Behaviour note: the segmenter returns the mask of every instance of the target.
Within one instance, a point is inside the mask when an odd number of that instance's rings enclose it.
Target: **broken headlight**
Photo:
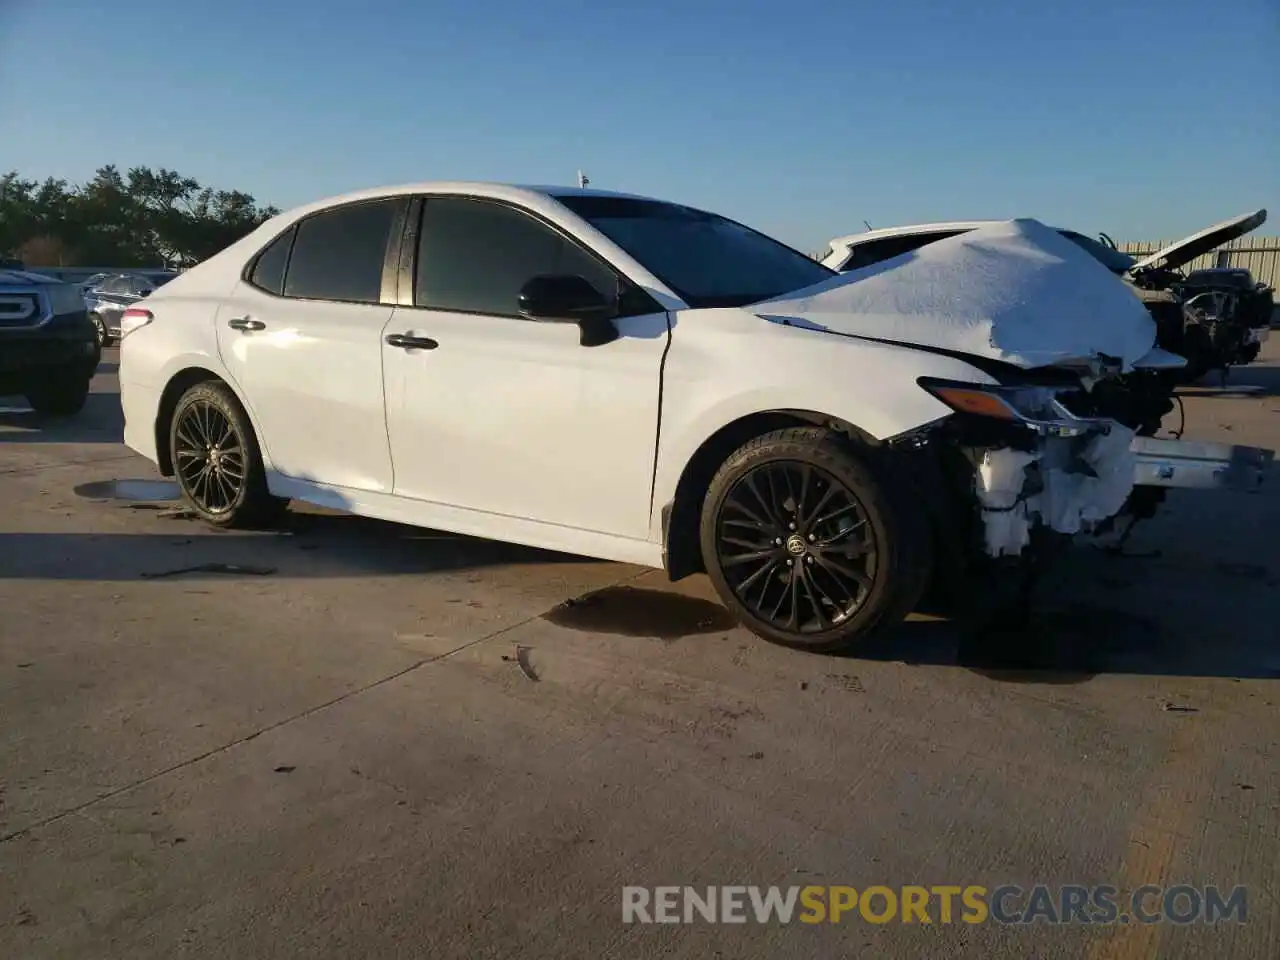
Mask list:
[[[1080,387],[1029,385],[985,385],[920,377],[918,384],[957,413],[1016,424],[1045,435],[1073,437],[1091,433],[1108,433],[1113,422],[1110,418],[1079,417],[1072,413],[1062,401],[1064,395],[1078,393]]]

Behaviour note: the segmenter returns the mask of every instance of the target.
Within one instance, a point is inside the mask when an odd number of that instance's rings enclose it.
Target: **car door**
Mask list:
[[[392,311],[394,272],[390,275],[391,287],[384,286],[384,271],[392,236],[399,240],[406,200],[392,198],[343,204],[309,215],[265,247],[250,264],[245,275],[221,305],[215,320],[220,356],[254,415],[263,445],[274,469],[285,476],[358,491],[391,493],[392,475],[383,404],[381,336]]]
[[[647,538],[659,409],[660,372],[669,330],[667,314],[654,301],[573,238],[523,209],[494,201],[461,197],[425,198],[418,220],[412,306],[397,306],[384,350],[388,426],[397,495],[459,508],[641,540]],[[522,319],[517,310],[518,291],[534,275],[568,273],[585,277],[603,292],[621,291],[617,339],[601,346],[582,346],[577,325]]]

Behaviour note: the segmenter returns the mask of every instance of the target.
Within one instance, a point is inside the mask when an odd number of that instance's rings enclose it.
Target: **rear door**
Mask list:
[[[392,313],[394,270],[383,281],[392,237],[397,251],[405,204],[399,197],[343,204],[306,217],[268,245],[252,263],[247,274],[220,307],[216,322],[220,355],[253,412],[273,468],[286,476],[351,490],[391,493],[392,477],[383,406],[382,331]]]

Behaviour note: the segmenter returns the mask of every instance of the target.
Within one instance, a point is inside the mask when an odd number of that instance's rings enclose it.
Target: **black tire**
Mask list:
[[[84,408],[90,388],[91,375],[59,372],[49,375],[47,379],[29,389],[25,395],[32,408],[39,414],[51,416],[70,416],[78,413]]]
[[[93,313],[88,316],[94,324],[96,329],[100,347],[105,348],[112,345],[113,341],[109,333],[104,320],[99,314]]]
[[[779,430],[754,439],[730,455],[712,479],[703,506],[700,528],[701,550],[710,579],[727,608],[754,633],[774,643],[819,652],[841,651],[898,625],[920,600],[933,570],[931,532],[924,514],[882,470],[873,469],[871,454],[860,455],[849,441],[825,429],[804,427]],[[772,482],[767,501],[756,496]]]
[[[189,388],[177,402],[169,427],[169,449],[175,477],[187,503],[206,523],[225,528],[254,528],[275,525],[287,509],[288,501],[270,494],[257,440],[248,417],[235,396],[226,385],[215,381],[206,381]]]

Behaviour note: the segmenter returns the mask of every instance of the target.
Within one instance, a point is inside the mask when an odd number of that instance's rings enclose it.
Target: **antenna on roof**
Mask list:
[[[866,227],[867,231],[872,231],[873,229],[869,222],[864,219],[864,224]]]
[[[584,188],[588,185],[590,181],[582,170],[579,170],[577,174],[579,188]]]

